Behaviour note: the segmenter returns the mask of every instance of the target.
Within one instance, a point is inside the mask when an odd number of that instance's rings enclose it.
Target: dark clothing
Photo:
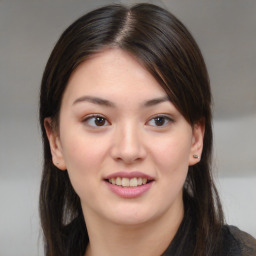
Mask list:
[[[206,256],[210,255],[215,256],[256,256],[256,239],[244,232],[240,230],[236,227],[227,225],[220,226],[215,228],[214,235],[214,241],[205,241],[204,245],[197,244],[197,240],[196,237],[202,235],[198,230],[200,221],[194,202],[193,198],[186,194],[185,193],[184,201],[185,211],[185,215],[181,224],[175,236],[169,246],[161,256],[199,256],[194,253],[196,247],[198,252],[202,246],[208,247],[201,250],[205,252],[203,255]],[[203,237],[198,240],[201,241],[205,238]]]
[[[226,240],[229,241],[230,246],[227,249],[226,254],[222,254],[224,255],[231,256],[256,256],[256,240],[250,235],[240,230],[236,227],[232,226],[226,226],[225,228],[225,232]]]
[[[238,227],[225,225],[222,229],[220,236],[222,237],[221,242],[222,245],[220,250],[216,256],[256,256],[256,240],[250,235],[236,228]],[[162,256],[174,256],[178,255],[183,256],[189,256],[193,255],[193,251],[195,244],[195,235],[194,237],[195,232],[194,228],[188,228],[190,225],[184,219],[178,231],[170,245],[167,249]],[[188,232],[189,235],[184,239],[184,232]],[[189,229],[186,231],[184,230]]]

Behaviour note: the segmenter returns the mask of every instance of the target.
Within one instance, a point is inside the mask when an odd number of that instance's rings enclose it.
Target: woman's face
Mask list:
[[[103,51],[80,65],[71,76],[62,100],[58,131],[53,131],[50,127],[50,119],[45,119],[45,125],[52,150],[53,162],[62,170],[67,169],[72,185],[80,198],[85,218],[92,216],[115,223],[124,224],[132,224],[147,223],[167,214],[174,214],[183,210],[182,195],[182,190],[187,174],[189,165],[195,164],[199,160],[193,158],[193,154],[201,155],[203,135],[203,127],[196,125],[193,129],[180,113],[168,99],[166,93],[152,76],[134,57],[119,49],[109,49]]]

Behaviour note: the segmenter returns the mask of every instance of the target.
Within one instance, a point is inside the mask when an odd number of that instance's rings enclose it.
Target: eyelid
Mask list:
[[[173,123],[174,121],[173,117],[172,117],[168,114],[157,114],[152,116],[151,116],[146,123],[147,124],[152,120],[159,117],[166,118],[164,119],[168,120],[168,123],[162,126],[154,126],[159,128],[164,127],[170,122]]]
[[[106,119],[106,117],[105,116],[101,114],[93,113],[94,114],[89,114],[83,117],[82,120],[86,120],[93,117],[101,117]]]
[[[89,114],[82,118],[82,122],[85,123],[87,123],[87,126],[94,128],[97,127],[104,127],[108,125],[111,125],[110,121],[103,115],[101,114]],[[96,126],[90,125],[88,123],[88,121],[93,118],[97,118],[98,117],[103,118],[107,123],[106,125],[98,126],[94,125]]]

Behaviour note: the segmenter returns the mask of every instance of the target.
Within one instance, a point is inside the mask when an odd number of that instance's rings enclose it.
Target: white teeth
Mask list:
[[[128,178],[122,178],[118,177],[116,178],[112,178],[108,180],[110,184],[126,187],[135,187],[143,185],[145,185],[147,182],[148,181],[147,178],[140,178],[142,177],[137,178],[135,177],[130,179]]]
[[[116,185],[122,186],[120,185],[122,185],[122,181],[120,177],[117,177],[116,179],[116,183],[115,181]]]
[[[129,185],[132,187],[137,187],[137,182],[138,184],[137,179],[138,178],[133,178],[131,179],[130,180]]]
[[[122,186],[124,187],[128,187],[129,185],[129,179],[127,178],[122,178]]]
[[[115,185],[115,180],[116,179],[112,178],[108,181],[111,183],[114,185]]]

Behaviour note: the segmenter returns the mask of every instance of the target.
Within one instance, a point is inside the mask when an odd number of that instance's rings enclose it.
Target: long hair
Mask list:
[[[80,200],[72,187],[67,172],[60,171],[53,165],[49,144],[44,127],[44,121],[45,117],[51,117],[57,127],[62,97],[71,74],[79,65],[91,56],[105,48],[118,48],[128,52],[137,58],[154,77],[163,88],[172,102],[192,127],[195,123],[203,122],[205,126],[204,145],[201,160],[198,164],[189,167],[188,175],[183,190],[185,198],[190,198],[185,201],[194,206],[196,227],[195,242],[193,255],[199,256],[208,255],[206,256],[216,255],[216,246],[220,230],[223,224],[223,215],[220,201],[211,175],[212,136],[211,95],[208,73],[199,47],[185,26],[173,15],[167,11],[157,6],[149,4],[138,4],[129,8],[121,5],[110,5],[93,11],[81,17],[64,31],[53,50],[48,61],[42,78],[40,100],[40,120],[44,150],[44,160],[40,196],[40,211],[41,223],[44,235],[46,256],[73,255],[83,255],[89,240],[83,217]]]

